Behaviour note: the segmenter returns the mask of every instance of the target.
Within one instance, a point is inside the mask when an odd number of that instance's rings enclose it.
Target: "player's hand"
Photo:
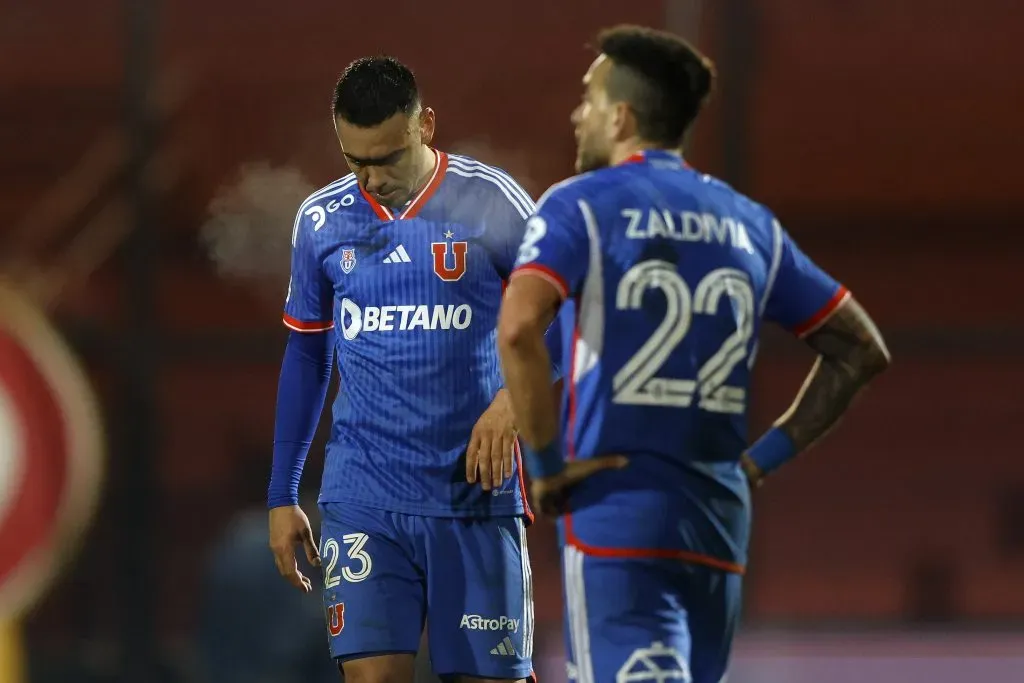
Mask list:
[[[763,482],[763,473],[759,466],[750,458],[748,454],[743,453],[740,461],[740,465],[747,479],[749,485],[752,490],[761,486]]]
[[[295,553],[295,546],[299,544],[303,546],[308,560],[313,567],[320,567],[320,558],[308,518],[298,505],[272,508],[269,513],[269,538],[278,571],[289,583],[308,594],[312,589],[311,581],[299,571]]]
[[[512,476],[513,468],[513,451],[516,433],[511,402],[507,391],[502,389],[474,426],[467,449],[466,472],[467,481],[472,484],[479,481],[485,491],[500,487],[505,480]]]
[[[621,455],[611,455],[589,459],[572,461],[568,463],[563,471],[555,476],[533,479],[531,483],[531,497],[534,506],[543,516],[558,516],[564,513],[569,493],[572,487],[596,473],[607,469],[622,469],[628,465],[628,458]]]

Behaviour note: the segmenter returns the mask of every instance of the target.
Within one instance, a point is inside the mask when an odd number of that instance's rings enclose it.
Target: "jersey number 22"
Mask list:
[[[746,388],[725,385],[733,369],[746,358],[754,327],[754,294],[746,274],[734,268],[720,268],[708,273],[692,291],[671,262],[649,259],[630,268],[619,283],[616,294],[616,308],[620,310],[637,310],[641,308],[644,293],[649,289],[661,289],[667,302],[665,317],[650,337],[613,377],[614,403],[687,408],[696,400],[698,407],[711,412],[741,414],[745,411]],[[696,378],[668,378],[656,375],[688,333],[695,315],[714,315],[724,294],[736,303],[736,329],[698,370]]]

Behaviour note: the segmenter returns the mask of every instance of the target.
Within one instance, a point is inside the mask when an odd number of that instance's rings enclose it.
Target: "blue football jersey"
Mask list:
[[[628,468],[601,473],[580,485],[571,495],[570,513],[563,520],[567,539],[586,551],[625,556],[671,554],[737,571],[745,564],[749,529],[749,491],[738,462],[748,444],[746,423],[752,370],[762,320],[771,320],[799,334],[807,334],[849,294],[801,252],[770,211],[717,180],[692,170],[676,154],[651,150],[617,166],[578,176],[548,190],[527,225],[514,276],[527,272],[548,279],[566,299],[560,314],[565,337],[566,394],[563,403],[562,430],[569,459],[619,453],[631,456]]]
[[[533,201],[506,172],[468,158],[436,151],[435,175],[404,210],[390,210],[365,193],[351,174],[312,194],[298,210],[293,236],[292,272],[284,315],[286,325],[297,332],[334,330],[340,389],[333,406],[333,425],[327,449],[320,501],[356,503],[395,512],[431,516],[487,516],[528,514],[518,459],[514,476],[499,489],[488,492],[466,482],[464,457],[472,429],[503,384],[496,347],[496,322],[503,294]]]

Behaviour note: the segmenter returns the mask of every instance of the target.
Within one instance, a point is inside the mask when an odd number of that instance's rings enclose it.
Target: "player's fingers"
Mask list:
[[[306,553],[307,559],[313,567],[319,567],[321,563],[316,541],[315,540],[310,526],[306,525],[303,531],[302,538],[303,545]]]
[[[297,588],[305,593],[309,593],[311,590],[311,581],[301,573],[296,567],[294,571],[289,574],[288,578],[289,582]]]
[[[294,586],[305,592],[309,592],[305,585],[306,580],[304,576],[299,572],[295,558],[294,553],[291,548],[285,549],[274,549],[275,563],[281,576]]]
[[[466,453],[466,474],[467,482],[471,484],[476,482],[477,478],[478,464],[478,457],[480,449],[480,438],[474,428]]]
[[[502,485],[503,479],[503,468],[505,461],[505,448],[508,442],[503,436],[499,435],[492,439],[490,456],[491,464],[491,482],[493,488],[498,488]]]
[[[516,445],[514,436],[508,436],[502,440],[502,452],[503,456],[502,477],[502,482],[508,479],[513,475],[515,449]]]
[[[565,513],[565,505],[567,498],[564,494],[553,494],[545,500],[542,506],[546,516],[552,518],[560,516]]]
[[[287,572],[289,564],[288,559],[289,552],[286,547],[278,546],[272,546],[272,550],[276,567],[283,577]]]
[[[479,456],[477,459],[477,464],[479,472],[481,486],[485,491],[489,491],[492,486],[492,467],[494,446],[492,440],[489,444],[486,442],[482,444],[479,450]]]
[[[628,466],[628,458],[620,455],[606,456],[590,459],[574,461],[566,468],[565,474],[570,483],[575,483],[592,475],[602,470],[611,469],[620,469]]]
[[[535,506],[543,517],[557,517],[564,513],[566,503],[568,499],[567,490],[563,488],[542,488],[535,485],[532,491],[532,496]]]

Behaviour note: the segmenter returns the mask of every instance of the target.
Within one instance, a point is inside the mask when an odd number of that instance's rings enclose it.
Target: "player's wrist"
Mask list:
[[[748,450],[746,454],[749,460],[757,469],[761,476],[769,474],[790,460],[797,455],[797,448],[792,439],[780,427],[773,427],[763,434]]]
[[[495,406],[507,411],[511,412],[512,410],[511,396],[507,389],[502,385],[497,391],[492,399],[491,406]]]
[[[267,506],[268,510],[281,507],[288,507],[298,505],[299,497],[297,492],[285,491],[276,491],[272,490],[268,493],[267,502]]]
[[[528,474],[533,479],[552,477],[562,473],[565,468],[565,464],[561,448],[556,440],[536,450],[525,443],[521,443],[522,458]]]
[[[762,483],[763,473],[756,463],[752,460],[746,451],[741,455],[740,466],[748,482],[751,487],[757,487]]]

